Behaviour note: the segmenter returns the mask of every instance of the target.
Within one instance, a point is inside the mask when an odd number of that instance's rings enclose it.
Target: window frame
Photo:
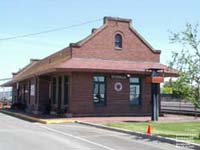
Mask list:
[[[93,79],[93,89],[92,96],[93,104],[96,106],[106,106],[107,104],[107,83],[106,76],[102,75],[94,75],[92,79]],[[94,95],[95,89],[95,85],[98,84],[98,89],[100,93],[100,85],[104,84],[104,100],[102,103],[101,101],[97,103],[96,101],[95,103]],[[97,77],[104,77],[104,81],[95,81],[94,78]]]
[[[32,83],[30,85],[30,96],[35,96],[35,85],[36,84]]]
[[[123,37],[120,33],[116,33],[114,37],[114,45],[116,49],[122,49],[123,45]],[[116,38],[120,37],[119,38],[119,39]],[[120,46],[118,46],[119,43]],[[117,41],[118,40],[120,41]]]
[[[135,77],[133,76],[129,78],[129,98],[129,102],[131,106],[141,106],[142,104],[142,98],[141,100],[142,96],[142,81],[140,77]],[[131,95],[131,91],[130,90],[131,90],[130,86],[133,85],[139,85],[139,98],[138,102],[139,100],[138,104],[133,103],[130,101],[132,101],[130,97]],[[140,81],[138,83],[134,82],[136,83],[130,81],[131,78],[136,78]]]

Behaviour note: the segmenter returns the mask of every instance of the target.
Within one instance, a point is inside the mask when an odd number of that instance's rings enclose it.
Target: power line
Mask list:
[[[102,20],[102,18],[94,20],[92,20],[84,22],[81,23],[68,26],[61,27],[47,30],[42,31],[38,32],[31,33],[27,34],[25,34],[14,36],[9,37],[5,38],[0,38],[0,41],[13,40],[15,39],[27,37],[39,35],[48,33],[53,32],[64,30],[75,27],[81,26],[83,25],[92,23]]]
[[[11,79],[13,78],[2,78],[4,79],[0,79],[0,81],[12,80]]]

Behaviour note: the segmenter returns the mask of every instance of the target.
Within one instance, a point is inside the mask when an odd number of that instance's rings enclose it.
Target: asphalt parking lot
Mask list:
[[[13,117],[0,113],[0,149],[5,150],[40,150],[48,149],[49,150],[67,150],[65,149],[74,150],[169,150],[184,149],[182,148],[178,148],[174,145],[169,144],[156,141],[152,141],[147,139],[143,139],[136,136],[105,130],[87,126],[74,123],[60,124],[50,124],[46,125],[44,124],[34,123],[26,121]]]

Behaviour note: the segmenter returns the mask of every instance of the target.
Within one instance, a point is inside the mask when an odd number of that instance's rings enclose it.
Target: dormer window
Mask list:
[[[115,48],[122,48],[122,36],[120,34],[116,34],[115,37]]]

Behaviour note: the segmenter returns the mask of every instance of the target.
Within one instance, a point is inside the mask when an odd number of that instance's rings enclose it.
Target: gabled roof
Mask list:
[[[80,47],[86,43],[91,39],[94,37],[107,27],[107,23],[106,25],[107,20],[110,20],[120,22],[125,22],[129,23],[129,28],[138,38],[139,39],[153,52],[159,54],[161,53],[161,50],[157,50],[153,48],[150,44],[151,43],[149,43],[143,38],[141,34],[140,34],[134,29],[132,25],[132,21],[131,19],[127,19],[116,17],[104,17],[104,22],[103,26],[102,26],[94,32],[85,38],[75,43],[71,43],[71,46],[78,47]]]
[[[14,76],[13,77],[12,81],[15,82],[17,82],[31,77],[35,76],[52,71],[53,71],[54,67],[59,64],[71,58],[70,48],[68,47],[62,50],[47,57],[41,60],[35,61],[25,67]]]
[[[95,29],[97,30],[93,32],[89,35],[83,39],[75,43],[71,43],[70,46],[75,47],[80,47],[84,44],[86,43],[91,39],[97,35],[107,27],[105,24],[104,25],[97,29]]]
[[[16,76],[15,77],[20,75],[24,73],[25,71],[33,66],[39,61],[41,60],[37,59],[30,59],[30,63],[21,69],[17,72],[12,74],[14,75],[12,76]]]
[[[20,76],[32,67],[39,61],[41,60],[37,59],[30,59],[30,63],[18,71],[19,72],[12,73],[13,77],[12,80],[8,81],[0,86],[4,87],[2,86],[8,86],[13,84],[16,77]]]

